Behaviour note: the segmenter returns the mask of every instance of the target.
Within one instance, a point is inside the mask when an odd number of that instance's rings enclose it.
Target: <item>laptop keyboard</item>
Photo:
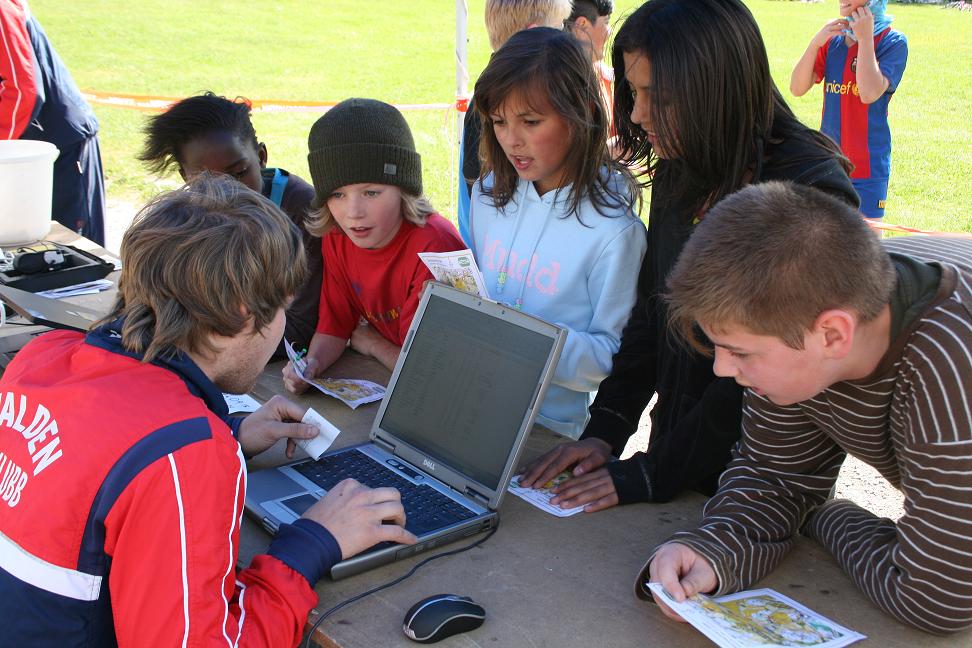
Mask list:
[[[309,480],[328,491],[345,478],[352,478],[369,487],[393,487],[399,491],[406,514],[406,529],[418,536],[473,517],[474,512],[427,485],[415,485],[373,459],[355,449],[333,455],[322,456],[318,461],[296,464],[291,467]]]

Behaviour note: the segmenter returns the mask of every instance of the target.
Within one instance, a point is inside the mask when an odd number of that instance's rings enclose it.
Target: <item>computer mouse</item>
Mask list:
[[[440,594],[423,599],[412,606],[405,615],[402,632],[410,639],[419,643],[434,643],[453,635],[478,628],[485,620],[485,610],[470,598],[451,594]]]

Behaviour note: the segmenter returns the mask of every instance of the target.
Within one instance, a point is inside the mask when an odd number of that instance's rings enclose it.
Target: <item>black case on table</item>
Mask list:
[[[72,246],[53,244],[63,253],[65,260],[64,264],[55,269],[29,274],[24,274],[14,270],[6,272],[0,271],[0,283],[30,292],[38,292],[102,279],[116,269],[114,265],[90,253]]]

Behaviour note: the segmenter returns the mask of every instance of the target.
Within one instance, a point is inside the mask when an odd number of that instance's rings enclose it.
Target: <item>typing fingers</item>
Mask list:
[[[398,490],[392,487],[381,487],[368,490],[369,504],[377,504],[387,502],[397,503],[400,508],[401,496]]]
[[[379,542],[389,541],[401,544],[415,544],[417,541],[417,537],[402,526],[395,524],[380,525],[381,527],[376,534],[376,540]]]
[[[399,526],[404,526],[406,522],[406,518],[404,509],[400,502],[383,501],[379,503],[373,504],[368,507],[368,513],[375,521],[379,525],[385,522],[391,522]]]
[[[337,483],[327,494],[333,494],[337,497],[343,498],[349,496],[354,492],[361,491],[366,488],[359,482],[351,478],[347,478]]]

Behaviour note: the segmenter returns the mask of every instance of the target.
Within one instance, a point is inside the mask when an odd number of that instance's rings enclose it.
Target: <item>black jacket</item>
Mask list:
[[[316,331],[319,311],[323,271],[323,262],[321,238],[311,235],[307,230],[307,223],[310,218],[311,204],[315,196],[314,188],[301,178],[281,169],[280,172],[288,177],[281,201],[280,207],[299,229],[306,254],[307,272],[304,282],[297,290],[287,311],[284,338],[295,346],[296,350],[306,349]],[[276,169],[268,168],[263,170],[263,195],[269,198],[272,191],[272,182]],[[283,339],[274,354],[274,358],[286,358]]]
[[[694,215],[690,209],[668,206],[663,209],[655,195],[649,212],[648,247],[638,281],[638,298],[622,336],[621,345],[613,360],[612,373],[601,383],[590,409],[591,418],[581,438],[599,438],[611,444],[614,454],[619,456],[630,436],[636,432],[641,415],[656,391],[659,398],[651,413],[651,432],[648,451],[607,465],[621,504],[642,501],[665,502],[689,487],[711,495],[740,435],[742,390],[733,380],[714,376],[712,359],[694,352],[667,329],[668,309],[659,296],[665,289],[665,281],[693,229]],[[764,161],[754,181],[787,180],[821,189],[857,207],[860,201],[849,179],[834,156],[828,156],[820,145],[793,138],[767,146]],[[656,173],[664,173],[664,160]]]

